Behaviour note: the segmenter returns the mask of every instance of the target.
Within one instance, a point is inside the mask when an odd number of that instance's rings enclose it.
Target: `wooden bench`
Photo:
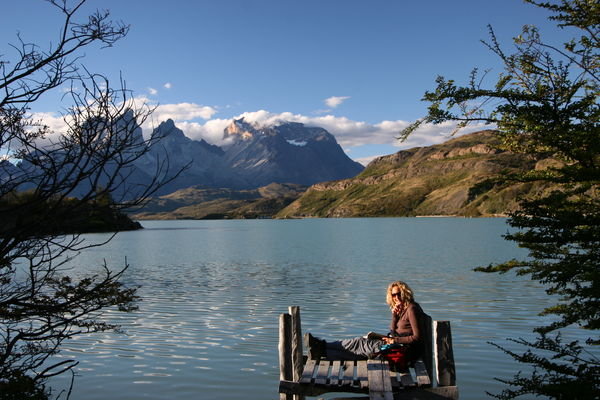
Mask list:
[[[387,361],[378,359],[351,361],[323,359],[311,359],[303,355],[302,342],[302,335],[299,306],[291,306],[288,313],[281,314],[279,322],[279,350],[280,382],[279,387],[280,399],[301,399],[305,396],[317,396],[327,392],[368,393],[363,399],[380,400],[427,400],[458,399],[458,393],[452,347],[450,325],[448,321],[433,321],[428,317],[425,335],[425,354],[423,359],[417,360],[412,367],[399,371],[392,371]],[[334,400],[344,400],[347,398],[339,397]],[[362,397],[352,397],[352,399],[361,399]],[[435,376],[433,362],[435,358]]]

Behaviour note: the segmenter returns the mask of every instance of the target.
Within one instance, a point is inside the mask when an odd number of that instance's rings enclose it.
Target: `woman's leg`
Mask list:
[[[377,340],[366,339],[362,337],[356,337],[351,339],[346,339],[338,341],[326,342],[325,351],[325,355],[328,359],[339,360],[350,360],[367,359],[379,351],[381,341]]]

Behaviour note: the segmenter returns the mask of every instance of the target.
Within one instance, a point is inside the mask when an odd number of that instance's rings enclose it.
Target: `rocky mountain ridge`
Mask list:
[[[203,140],[197,141],[190,139],[170,120],[163,122],[153,132],[164,137],[158,148],[146,155],[139,165],[144,171],[152,171],[161,155],[168,155],[171,170],[186,168],[178,178],[162,189],[158,194],[163,195],[188,187],[199,185],[208,188],[253,189],[273,183],[290,183],[304,185],[310,185],[318,182],[353,177],[365,167],[349,158],[331,134],[324,129],[304,126],[298,123],[283,122],[270,126],[259,126],[248,123],[243,119],[235,120],[224,130],[224,145],[220,147],[210,144]]]

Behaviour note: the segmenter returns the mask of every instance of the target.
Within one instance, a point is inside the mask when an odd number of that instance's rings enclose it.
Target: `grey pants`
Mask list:
[[[328,359],[345,360],[352,360],[367,359],[374,354],[378,352],[380,347],[383,343],[382,341],[378,340],[367,339],[363,337],[355,337],[355,338],[340,340],[341,341],[326,342],[326,355]]]

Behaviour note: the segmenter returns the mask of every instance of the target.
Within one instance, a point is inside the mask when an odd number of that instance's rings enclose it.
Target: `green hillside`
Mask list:
[[[270,218],[300,196],[306,190],[306,186],[291,184],[271,184],[260,188],[251,190],[215,189],[211,188],[193,187],[182,189],[170,194],[153,199],[140,209],[130,214],[135,219],[232,219],[257,218]]]
[[[277,218],[329,217],[431,216],[435,215],[476,217],[483,216],[501,216],[517,208],[517,198],[545,189],[537,184],[496,184],[489,180],[505,171],[526,170],[543,167],[550,164],[549,160],[537,161],[530,157],[501,150],[492,131],[481,131],[456,138],[439,145],[410,149],[376,159],[360,174],[354,178],[317,184],[310,187],[301,197],[277,214]]]

